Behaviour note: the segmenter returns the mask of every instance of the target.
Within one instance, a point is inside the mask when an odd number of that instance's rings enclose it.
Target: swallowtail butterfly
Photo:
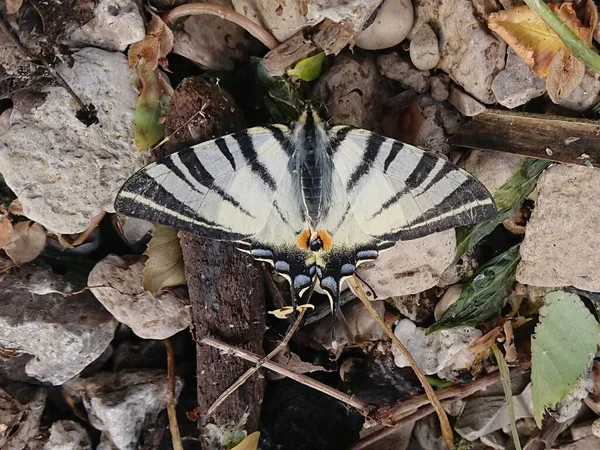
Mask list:
[[[377,259],[380,251],[390,248],[399,240],[410,240],[455,227],[473,224],[488,219],[497,213],[489,193],[475,178],[448,162],[410,145],[352,126],[328,126],[309,107],[292,126],[274,125],[252,128],[196,145],[169,156],[138,171],[122,186],[115,203],[115,211],[197,234],[202,237],[233,242],[238,249],[248,253],[258,260],[268,262],[290,282],[295,303],[316,277],[330,298],[334,314],[343,279],[352,275],[361,262]]]

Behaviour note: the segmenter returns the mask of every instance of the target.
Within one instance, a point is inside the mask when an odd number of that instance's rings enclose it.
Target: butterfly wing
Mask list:
[[[146,167],[135,174],[122,186],[115,203],[115,210],[127,215],[160,223],[207,238],[231,241],[241,250],[249,253],[257,259],[269,262],[290,279],[299,292],[310,283],[309,268],[306,264],[307,252],[295,245],[297,235],[303,231],[305,220],[303,210],[298,203],[298,196],[292,185],[292,175],[288,168],[294,150],[289,138],[290,130],[284,126],[274,126],[253,128],[199,144],[171,155]]]

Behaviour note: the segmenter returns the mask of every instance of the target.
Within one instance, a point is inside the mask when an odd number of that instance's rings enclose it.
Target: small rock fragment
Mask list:
[[[0,347],[34,356],[25,365],[27,375],[43,381],[58,385],[80,373],[84,368],[98,358],[109,345],[114,335],[117,323],[112,317],[96,300],[91,293],[86,291],[76,295],[64,296],[60,292],[69,293],[75,290],[70,282],[45,267],[28,265],[17,271],[5,274],[0,281]],[[69,279],[78,281],[77,286],[86,285],[82,280],[78,280],[72,274]]]
[[[407,319],[403,319],[397,325],[394,331],[395,334],[413,356],[423,373],[430,375],[436,374],[443,369],[457,370],[469,367],[476,355],[469,351],[468,346],[482,336],[482,332],[476,328],[464,326],[433,332],[425,336],[425,329],[417,327],[413,322]],[[394,347],[392,349],[395,359],[395,364],[399,367],[406,367],[410,365],[401,352]]]
[[[371,286],[379,298],[383,298],[420,293],[436,285],[439,280],[440,275],[453,260],[456,243],[454,229],[413,240],[398,242],[390,249],[381,253],[376,261],[362,263],[356,272],[365,282]]]
[[[597,450],[600,446],[600,437],[592,435],[588,436],[575,442],[567,444],[564,444],[558,447],[557,446],[558,450]]]
[[[506,52],[506,43],[489,32],[486,21],[487,14],[498,10],[499,6],[493,2],[485,2],[487,10],[483,11],[478,9],[479,4],[484,2],[475,2],[471,0],[414,0],[413,5],[415,9],[415,23],[408,38],[412,38],[424,23],[430,24],[436,30],[439,41],[439,49],[441,57],[438,67],[447,73],[456,83],[464,88],[466,92],[482,103],[489,104],[494,103],[495,99],[491,86],[494,76],[504,67]]]
[[[445,446],[439,423],[439,422],[434,415],[430,415],[422,419],[418,420],[415,424],[413,435],[418,444],[422,450],[439,450]]]
[[[421,322],[428,318],[433,310],[434,304],[432,297],[435,295],[429,291],[401,296],[392,297],[395,306],[402,315],[417,323]]]
[[[397,53],[391,53],[378,57],[377,62],[377,66],[380,73],[384,76],[399,82],[406,89],[411,89],[418,93],[423,93],[429,91],[429,71],[420,70],[414,67],[409,58],[401,56]]]
[[[78,423],[70,420],[61,420],[52,424],[50,428],[50,436],[48,440],[44,445],[43,450],[91,450],[92,448],[90,437],[84,427]]]
[[[596,103],[600,94],[600,74],[597,73],[590,69],[586,68],[585,74],[581,82],[566,99],[560,102],[560,106],[579,112],[584,112]]]
[[[163,291],[154,296],[142,289],[142,280],[141,275],[144,265],[142,261],[135,259],[126,259],[116,255],[108,255],[93,268],[88,277],[88,286],[103,286],[91,288],[92,293],[115,318],[130,327],[137,336],[146,339],[165,339],[188,327],[191,322],[189,308],[170,291]]]
[[[414,34],[411,40],[409,50],[410,58],[415,67],[420,70],[429,70],[436,67],[440,59],[439,42],[435,33],[429,24],[424,24]]]
[[[142,370],[134,372],[101,373],[89,378],[71,380],[63,386],[69,394],[81,399],[87,412],[91,425],[95,428],[102,431],[102,439],[105,443],[110,442],[119,450],[132,450],[137,448],[140,435],[144,428],[153,425],[156,420],[158,413],[166,408],[167,390],[167,374],[161,370]],[[175,398],[176,400],[183,386],[182,380],[176,380]]]
[[[0,381],[0,448],[11,450],[23,449],[30,440],[39,432],[40,420],[45,407],[47,394],[45,388],[35,388],[24,383]]]
[[[522,105],[532,99],[540,96],[544,94],[546,90],[545,85],[545,80],[537,76],[525,62],[509,47],[507,56],[506,67],[496,75],[492,83],[491,88],[498,102],[505,107],[512,109]]]
[[[437,74],[430,77],[431,90],[430,94],[433,99],[439,102],[447,100],[449,96],[450,92],[450,79],[447,75],[443,74]]]
[[[450,88],[450,93],[447,101],[452,104],[459,112],[465,116],[470,117],[480,114],[486,110],[485,106],[466,93],[463,89],[452,84]]]
[[[343,54],[336,58],[333,66],[316,81],[313,90],[314,98],[327,105],[328,114],[332,124],[351,125],[372,130],[378,114],[378,108],[383,107],[380,98],[384,95],[382,78],[378,72],[374,61],[367,57],[350,56]]]
[[[451,306],[457,301],[463,289],[463,284],[456,284],[449,287],[444,294],[440,300],[436,305],[434,311],[434,317],[437,322],[448,309]]]
[[[507,437],[502,431],[498,430],[497,431],[481,437],[481,442],[487,446],[491,449],[496,450],[506,450],[507,446]]]
[[[87,126],[76,118],[77,105],[63,87],[47,87],[43,89],[47,96],[44,103],[28,112],[13,112],[13,123],[7,132],[0,137],[0,171],[4,174],[6,183],[18,196],[26,216],[52,231],[64,234],[75,234],[84,231],[101,211],[114,212],[113,203],[119,188],[130,175],[150,162],[151,156],[148,152],[140,153],[134,145],[132,126],[138,94],[132,83],[133,72],[129,68],[125,55],[88,47],[72,55],[74,62],[71,68],[66,64],[60,65],[56,70],[86,103],[92,102],[98,110],[99,124]]]
[[[124,241],[131,245],[135,245],[147,240],[151,235],[154,229],[154,224],[144,220],[119,214],[114,214],[111,218],[113,224],[115,228]]]
[[[583,406],[583,400],[587,397],[594,386],[594,379],[590,371],[587,376],[583,377],[579,383],[567,396],[560,400],[556,406],[551,409],[550,414],[557,422],[562,423],[576,416]]]
[[[428,95],[421,95],[417,101],[419,107],[422,115],[422,123],[415,144],[420,147],[439,155],[446,155],[450,150],[450,146],[447,141],[450,136],[455,133],[461,124],[464,123],[464,118],[459,114],[457,110],[446,102],[438,102]]]
[[[406,38],[412,27],[414,17],[412,4],[411,0],[383,0],[371,25],[361,32],[355,42],[357,47],[367,50],[378,50],[392,47],[400,43]]]
[[[68,41],[69,45],[81,47],[98,47],[108,51],[123,52],[129,45],[145,38],[145,28],[143,19],[135,2],[131,0],[101,0],[95,7],[93,19],[84,25],[73,30]]]
[[[523,158],[517,155],[501,152],[478,150],[472,150],[470,154],[462,163],[462,167],[481,182],[488,190],[492,195],[517,172],[522,164]]]
[[[539,192],[536,206],[528,223],[524,240],[521,246],[520,252],[522,259],[517,269],[516,277],[518,281],[526,285],[553,287],[572,286],[592,292],[600,292],[600,253],[593,244],[600,241],[600,214],[598,198],[598,187],[600,183],[600,170],[581,166],[556,165],[546,170],[541,176],[538,183]]]

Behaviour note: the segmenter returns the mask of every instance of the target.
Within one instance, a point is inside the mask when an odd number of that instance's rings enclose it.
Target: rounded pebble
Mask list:
[[[436,67],[440,59],[439,45],[437,36],[430,25],[424,23],[414,35],[411,41],[409,52],[411,60],[415,67],[421,70],[429,70]]]
[[[390,48],[402,42],[408,35],[413,25],[414,17],[414,13],[411,0],[384,0],[383,4],[380,8],[372,24],[363,31],[358,37],[355,42],[357,47],[367,50],[376,50]]]

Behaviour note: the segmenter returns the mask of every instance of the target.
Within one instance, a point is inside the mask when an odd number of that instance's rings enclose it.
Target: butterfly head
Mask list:
[[[323,122],[319,115],[315,111],[310,103],[307,103],[304,110],[300,116],[297,121],[298,124],[312,126],[310,125],[320,124]]]

